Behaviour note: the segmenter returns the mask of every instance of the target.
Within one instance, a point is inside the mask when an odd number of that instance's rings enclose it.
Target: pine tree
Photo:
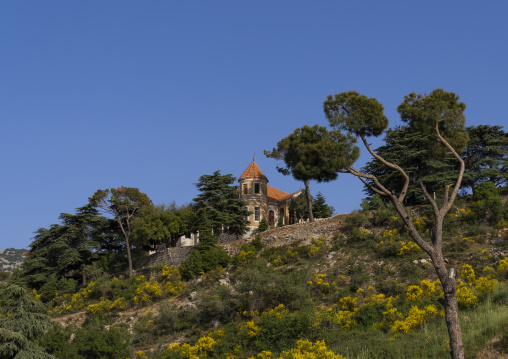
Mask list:
[[[269,224],[266,218],[263,216],[260,222],[259,221],[258,232],[263,232],[269,229]]]
[[[202,222],[206,212],[206,219],[210,221],[214,234],[219,234],[224,230],[230,233],[240,235],[246,232],[248,223],[246,218],[250,213],[245,207],[245,203],[238,199],[238,187],[233,185],[236,178],[230,174],[225,175],[221,175],[220,171],[216,171],[211,175],[203,175],[199,178],[199,182],[195,184],[200,193],[197,197],[193,199],[193,207],[198,213],[198,222]]]
[[[333,207],[326,204],[326,200],[322,193],[318,192],[316,195],[313,206],[314,214],[316,218],[327,218],[332,216],[334,212],[334,208]]]
[[[2,293],[0,305],[0,313],[6,316],[0,319],[0,358],[7,359],[22,358],[45,359],[54,359],[54,356],[48,354],[35,343],[35,340],[41,337],[46,330],[50,328],[52,324],[49,318],[44,312],[44,305],[36,301],[20,286],[13,284],[9,284]]]

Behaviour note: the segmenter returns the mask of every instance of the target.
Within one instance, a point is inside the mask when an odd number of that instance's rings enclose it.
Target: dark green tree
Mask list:
[[[326,203],[326,199],[325,198],[321,192],[318,192],[314,200],[313,208],[314,214],[316,218],[327,218],[333,216],[334,212],[334,208]]]
[[[309,216],[311,223],[314,219],[312,209],[312,199],[309,187],[309,180],[315,180],[318,182],[328,182],[336,179],[338,175],[337,172],[342,168],[350,166],[359,157],[359,149],[354,144],[356,140],[351,134],[344,135],[338,131],[329,131],[324,127],[316,125],[311,127],[305,126],[297,129],[291,134],[277,143],[277,147],[270,151],[263,151],[267,157],[284,161],[284,166],[277,166],[277,170],[282,174],[287,175],[291,174],[295,179],[304,182]]]
[[[199,182],[195,184],[200,193],[193,200],[193,209],[197,212],[198,222],[202,222],[205,216],[210,222],[214,233],[218,235],[224,230],[230,233],[240,235],[246,232],[248,223],[246,218],[250,213],[246,208],[244,202],[238,199],[238,187],[233,185],[236,178],[230,174],[225,175],[221,175],[220,171],[216,171],[211,175],[203,175],[199,178]]]
[[[410,177],[398,164],[387,161],[372,150],[366,138],[368,136],[378,136],[388,127],[388,121],[384,114],[383,106],[374,98],[369,98],[354,91],[339,93],[334,96],[329,95],[324,103],[324,112],[331,126],[344,130],[361,138],[368,151],[383,164],[401,175],[403,182],[401,190],[397,193],[386,188],[375,175],[361,172],[351,166],[345,166],[342,171],[350,173],[357,177],[374,192],[388,198],[392,203],[406,226],[413,241],[430,256],[435,270],[442,284],[444,295],[445,318],[450,339],[451,358],[464,358],[464,348],[458,314],[457,291],[457,281],[452,267],[448,272],[442,251],[443,241],[443,224],[445,216],[452,207],[461,184],[465,169],[464,162],[454,147],[459,148],[467,144],[467,135],[464,128],[465,120],[463,112],[465,107],[456,94],[438,89],[427,95],[409,94],[398,108],[402,118],[415,131],[421,131],[425,133],[433,133],[436,147],[436,140],[444,150],[432,149],[432,142],[425,143],[425,149],[430,152],[441,153],[450,152],[460,165],[454,186],[445,185],[440,205],[430,194],[421,181],[420,186],[434,212],[434,225],[430,232],[430,242],[422,238],[403,205],[410,181]]]
[[[408,126],[398,126],[393,129],[389,129],[385,131],[384,145],[376,149],[375,153],[390,163],[396,163],[403,169],[409,177],[409,186],[403,202],[407,205],[421,204],[425,202],[425,197],[418,183],[422,181],[426,186],[428,192],[433,194],[441,189],[445,185],[451,183],[455,180],[458,167],[454,157],[443,155],[438,156],[430,154],[426,147],[429,140],[433,135],[414,131]],[[375,157],[362,168],[361,172],[375,176],[389,191],[396,191],[403,187],[405,179],[398,172],[387,166]],[[370,199],[375,193],[366,185],[365,191]],[[371,186],[372,180],[366,180]]]
[[[268,221],[264,215],[259,223],[258,228],[258,232],[263,232],[269,229],[269,225]]]
[[[0,312],[3,316],[0,317],[0,357],[4,359],[20,359],[24,358],[43,359],[55,359],[52,355],[47,354],[44,350],[37,345],[36,340],[43,336],[44,332],[52,326],[50,319],[45,313],[45,307],[40,302],[36,302],[23,288],[15,284],[10,284],[1,292],[0,303]]]
[[[37,231],[33,241],[30,246],[29,256],[22,264],[22,276],[30,287],[38,289],[52,277],[58,279],[69,273],[81,273],[82,281],[86,285],[86,278],[85,267],[98,259],[99,241],[108,222],[107,218],[100,216],[96,209],[88,204],[77,209],[75,214],[62,213],[59,218],[62,224],[54,224],[47,229],[41,228]]]
[[[153,206],[145,206],[133,220],[133,244],[137,246],[141,246],[148,249],[155,244],[168,243],[172,246],[176,245],[176,240],[186,233],[196,231],[196,214],[190,205],[178,206],[174,203],[168,206],[164,204]]]
[[[102,209],[103,212],[113,216],[116,220],[124,237],[129,269],[129,277],[132,277],[133,273],[130,238],[132,233],[132,220],[140,211],[145,206],[153,205],[148,196],[144,193],[140,192],[138,188],[124,187],[122,187],[96,191],[93,196],[89,198],[90,204],[94,207]]]
[[[465,162],[466,168],[466,172],[464,178],[464,185],[471,188],[473,192],[478,184],[482,182],[489,181],[494,183],[497,187],[507,183],[508,175],[508,134],[503,131],[501,126],[495,126],[482,125],[478,126],[466,127],[470,140],[461,156]]]

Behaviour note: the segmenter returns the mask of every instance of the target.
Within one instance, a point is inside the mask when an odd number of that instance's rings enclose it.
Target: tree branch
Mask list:
[[[438,126],[438,121],[436,121],[435,128],[437,139],[445,145],[447,149],[451,151],[454,156],[460,163],[460,168],[459,175],[451,195],[449,199],[446,203],[446,211],[450,210],[460,187],[463,176],[465,169],[465,164],[462,158],[458,154],[455,150],[441,135]]]
[[[409,184],[409,177],[401,167],[396,164],[387,161],[383,158],[374,152],[370,147],[363,134],[361,134],[360,137],[370,154],[385,165],[389,167],[398,171],[404,178],[404,184],[400,194],[398,198],[398,200],[402,203],[406,195]]]

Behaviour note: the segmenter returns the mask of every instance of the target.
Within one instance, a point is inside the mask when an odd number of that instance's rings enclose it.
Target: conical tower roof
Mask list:
[[[260,169],[259,167],[254,160],[248,165],[248,166],[241,176],[239,177],[239,181],[244,178],[260,178],[265,180],[268,182],[267,178]]]

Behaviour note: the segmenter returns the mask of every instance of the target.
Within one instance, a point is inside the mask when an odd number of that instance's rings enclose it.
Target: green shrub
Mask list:
[[[364,214],[360,212],[355,212],[350,214],[350,215],[346,217],[345,222],[351,229],[366,227],[370,227],[370,223],[367,216]]]
[[[503,217],[503,209],[502,200],[498,190],[494,183],[489,181],[490,182],[483,182],[477,185],[475,189],[474,188],[473,198],[476,202],[472,207],[473,212],[478,216],[478,219],[489,218],[491,223],[495,223]]]
[[[263,216],[260,222],[259,221],[258,232],[260,233],[265,231],[268,230],[269,226],[269,224],[266,218],[264,217]]]
[[[212,246],[202,250],[196,249],[191,250],[189,258],[182,263],[181,268],[182,277],[186,279],[190,279],[198,277],[203,273],[205,273],[218,267],[224,267],[229,264],[230,258],[225,250],[221,247]]]

